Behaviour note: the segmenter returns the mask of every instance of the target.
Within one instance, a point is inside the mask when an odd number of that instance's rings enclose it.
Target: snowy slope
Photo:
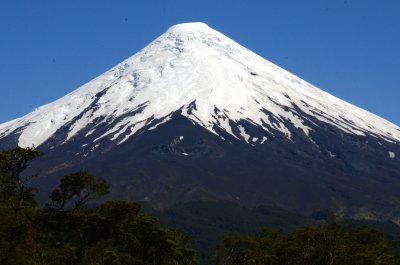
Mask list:
[[[193,122],[218,135],[221,130],[240,140],[253,144],[264,144],[271,135],[278,131],[284,133],[289,140],[293,131],[287,126],[288,122],[311,138],[311,128],[304,123],[312,116],[325,123],[333,125],[346,133],[358,135],[368,135],[394,143],[400,142],[400,128],[393,124],[375,115],[339,99],[317,88],[294,75],[260,57],[222,34],[201,23],[187,23],[174,26],[142,50],[105,73],[55,102],[48,104],[21,118],[0,125],[0,139],[12,135],[18,135],[18,144],[23,147],[42,144],[64,126],[68,125],[69,131],[64,143],[71,139],[84,128],[89,129],[89,135],[105,124],[115,123],[112,128],[95,139],[95,142],[105,138],[121,144],[143,128],[153,129],[168,120],[172,114],[178,111]],[[239,134],[234,132],[233,124],[238,124],[241,120],[245,120],[265,130],[265,138],[255,138],[239,125]]]

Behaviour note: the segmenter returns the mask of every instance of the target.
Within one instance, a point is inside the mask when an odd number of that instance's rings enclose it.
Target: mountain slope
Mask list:
[[[187,23],[174,26],[138,53],[75,91],[54,102],[39,108],[26,116],[0,125],[0,149],[16,146],[36,146],[48,154],[38,165],[44,169],[46,177],[42,187],[49,187],[62,172],[84,168],[108,177],[113,189],[112,196],[147,201],[162,207],[181,200],[204,199],[227,199],[249,204],[268,203],[303,212],[310,212],[316,209],[333,208],[340,214],[374,219],[389,218],[398,221],[399,214],[400,162],[400,128],[384,119],[341,100],[317,88],[262,58],[202,23]]]

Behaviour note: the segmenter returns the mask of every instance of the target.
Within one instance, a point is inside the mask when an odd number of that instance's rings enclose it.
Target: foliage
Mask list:
[[[32,148],[23,148],[17,147],[17,148],[1,152],[0,153],[0,200],[2,204],[15,212],[18,212],[28,206],[28,208],[36,203],[34,199],[34,189],[28,186],[30,181],[37,176],[37,174],[23,175],[24,172],[35,158],[42,156],[42,153]]]
[[[49,202],[43,210],[38,207],[34,197],[35,188],[29,187],[29,181],[37,175],[22,175],[33,159],[43,154],[31,148],[18,148],[0,152],[0,264],[5,265],[11,264],[82,265],[90,264],[119,265],[125,264],[140,265],[151,264],[155,265],[198,264],[197,252],[186,247],[182,236],[173,230],[159,226],[155,218],[140,213],[141,206],[137,203],[122,201],[107,201],[96,207],[87,207],[88,202],[108,193],[108,185],[104,179],[96,177],[87,172],[81,171],[66,175],[62,178],[58,187],[51,193]]]
[[[66,175],[62,178],[59,187],[54,190],[50,195],[51,203],[47,204],[47,207],[57,211],[65,211],[65,207],[69,204],[74,210],[78,210],[90,200],[95,198],[99,196],[106,195],[109,191],[109,187],[105,179],[101,178],[97,178],[89,173],[84,171],[79,171],[74,173]]]
[[[27,234],[31,233],[33,229],[32,224],[33,219],[37,216],[36,203],[34,196],[35,189],[29,186],[29,182],[38,175],[36,174],[23,174],[33,160],[43,154],[31,148],[16,148],[6,151],[0,152],[0,264],[15,264],[10,257],[15,256],[17,262],[21,256],[25,255],[26,249],[21,246],[25,244]]]
[[[234,265],[238,264],[243,265],[251,264],[254,265],[262,265],[266,264],[273,265],[298,265],[302,264],[317,265],[354,265],[375,264],[390,265],[400,264],[400,241],[392,241],[386,240],[381,232],[367,227],[356,227],[346,226],[337,222],[333,222],[317,226],[306,226],[287,233],[276,230],[262,229],[254,236],[246,236],[237,234],[233,234],[225,237],[223,244],[217,251],[215,257],[215,264]]]

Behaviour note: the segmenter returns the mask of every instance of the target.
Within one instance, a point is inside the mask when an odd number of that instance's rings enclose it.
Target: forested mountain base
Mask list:
[[[162,213],[145,209],[160,217],[162,225],[172,227],[176,230],[160,226],[155,218],[141,212],[141,204],[124,201],[108,201],[93,205],[89,203],[108,193],[109,188],[107,182],[86,172],[80,171],[65,175],[50,195],[48,202],[43,208],[38,207],[35,197],[35,188],[28,185],[38,174],[24,174],[33,159],[43,154],[31,148],[18,148],[0,152],[0,265],[36,264],[47,265],[158,265],[199,264],[199,257],[195,250],[189,247],[195,247],[202,252],[203,262],[217,265],[250,264],[289,265],[294,264],[337,265],[380,264],[385,265],[400,264],[400,253],[399,228],[395,225],[375,223],[386,229],[389,239],[380,231],[364,226],[360,228],[359,223],[339,222],[327,213],[317,213],[311,218],[288,212],[276,207],[261,206],[251,209],[236,204],[224,202],[195,202],[173,206]],[[193,238],[184,237],[176,229]],[[270,227],[261,229],[255,232],[257,227]]]

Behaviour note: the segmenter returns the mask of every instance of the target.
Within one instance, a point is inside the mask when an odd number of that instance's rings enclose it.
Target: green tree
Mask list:
[[[73,209],[79,211],[81,207],[91,200],[107,194],[109,191],[109,187],[105,179],[101,177],[97,178],[93,175],[85,171],[79,171],[74,173],[66,175],[62,178],[59,187],[57,188],[51,193],[50,198],[51,202],[47,206],[48,208],[59,211],[64,211],[66,206],[72,206],[73,204]]]
[[[29,166],[34,159],[43,155],[43,153],[32,148],[22,148],[18,147],[16,148],[0,152],[0,201],[3,205],[7,206],[15,212],[19,211],[25,207],[31,207],[36,206],[36,202],[34,196],[35,189],[29,186],[31,180],[37,177],[37,173],[27,175],[23,173]]]
[[[30,182],[33,178],[37,177],[37,173],[25,174],[25,170],[29,167],[32,161],[36,158],[42,156],[42,153],[32,148],[22,148],[18,147],[16,148],[0,152],[0,254],[0,264],[15,264],[29,256],[30,249],[28,246],[32,232],[34,222],[38,215],[37,203],[34,197],[35,193],[35,189],[29,186]]]

